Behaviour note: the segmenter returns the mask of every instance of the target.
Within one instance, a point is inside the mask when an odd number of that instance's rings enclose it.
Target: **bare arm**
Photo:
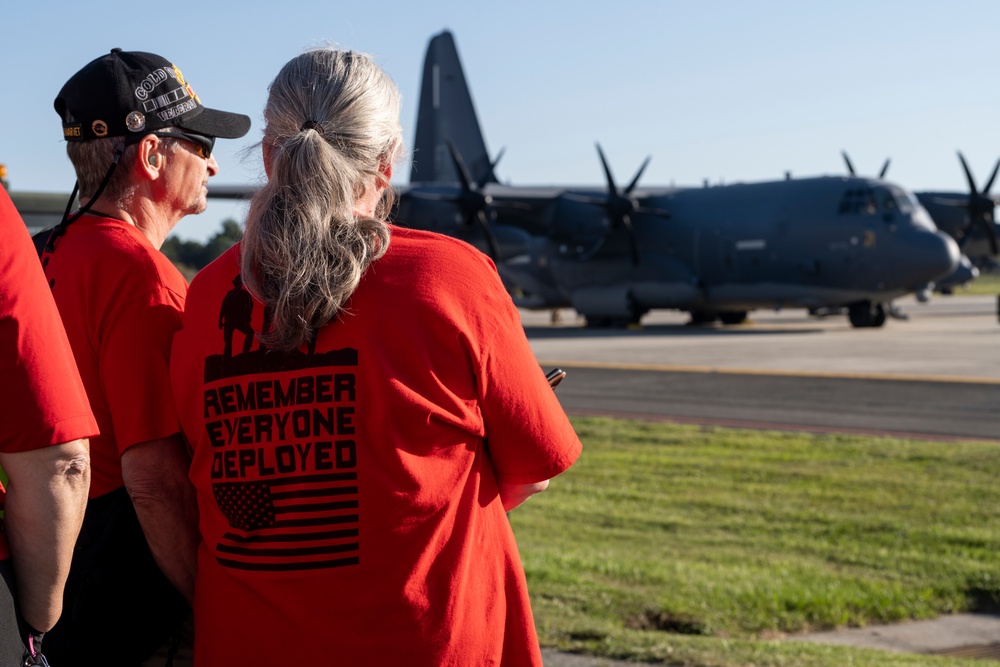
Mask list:
[[[504,511],[508,512],[520,505],[531,496],[545,490],[549,484],[549,480],[544,481],[532,484],[511,484],[498,480],[498,487]]]
[[[183,441],[178,434],[170,437],[137,444],[126,449],[121,458],[123,479],[136,510],[137,515],[155,560],[165,575],[190,604],[193,600],[194,583],[197,566],[197,549],[199,541],[196,496],[188,477],[190,459]]]
[[[5,502],[5,531],[8,538],[17,588],[17,597],[20,610],[26,621],[37,630],[44,632],[52,628],[61,614],[65,581],[69,572],[73,551],[82,523],[86,507],[90,481],[89,443],[86,438],[26,452],[0,454],[0,463],[8,474],[10,482]]]

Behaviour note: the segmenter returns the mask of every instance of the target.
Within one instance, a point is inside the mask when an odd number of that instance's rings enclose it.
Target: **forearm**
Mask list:
[[[167,578],[189,602],[193,601],[195,575],[197,570],[198,516],[195,491],[188,478],[189,458],[180,436],[138,444],[126,450],[122,457],[123,477],[154,559]]]
[[[61,614],[64,587],[70,568],[74,546],[84,517],[90,481],[89,452],[88,441],[84,439],[29,452],[4,455],[0,460],[10,479],[5,505],[4,529],[9,543],[20,611],[30,625],[43,632],[51,629]]]
[[[503,482],[498,479],[498,489],[502,504],[505,512],[508,512],[520,505],[531,496],[545,490],[549,483],[548,479],[542,482],[531,484],[512,484]]]

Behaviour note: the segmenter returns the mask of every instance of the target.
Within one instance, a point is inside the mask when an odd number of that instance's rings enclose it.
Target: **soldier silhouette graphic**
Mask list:
[[[253,300],[250,294],[243,288],[241,276],[237,275],[233,280],[233,289],[229,291],[223,299],[220,311],[219,328],[224,330],[224,357],[233,357],[232,351],[234,331],[239,331],[244,335],[242,354],[248,353],[252,346],[255,334],[251,324],[253,308]]]

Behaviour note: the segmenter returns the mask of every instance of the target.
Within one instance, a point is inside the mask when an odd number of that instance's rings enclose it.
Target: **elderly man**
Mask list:
[[[167,235],[184,216],[205,210],[208,179],[219,171],[212,151],[216,138],[242,138],[250,128],[249,117],[206,108],[176,66],[158,55],[117,49],[89,63],[68,80],[54,102],[77,176],[81,208],[55,228],[45,244],[42,263],[64,323],[101,435],[91,442],[92,476],[89,505],[67,585],[64,616],[46,638],[46,653],[53,664],[139,664],[187,616],[196,571],[197,517],[194,495],[187,476],[189,461],[170,394],[168,364],[171,339],[179,324],[188,285],[159,249]]]
[[[83,518],[89,484],[89,456],[87,439],[98,431],[65,334],[24,225],[4,189],[0,188],[0,311],[0,463],[13,483],[5,498],[0,485],[0,501],[5,509],[4,530],[0,537],[0,665],[19,665],[26,643],[31,654],[37,654],[39,634],[50,629],[61,614],[63,590],[73,549]],[[28,627],[18,628],[17,610]],[[18,603],[16,608],[12,594],[16,588]]]

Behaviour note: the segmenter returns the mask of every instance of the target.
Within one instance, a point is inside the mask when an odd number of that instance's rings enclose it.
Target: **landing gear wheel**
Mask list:
[[[887,313],[884,305],[880,303],[873,303],[869,301],[864,301],[851,304],[848,309],[848,315],[851,325],[856,328],[860,328],[879,327],[883,326],[886,320]]]
[[[714,323],[718,318],[717,314],[706,311],[702,311],[694,310],[689,313],[691,318],[688,324],[694,326],[700,326]]]
[[[736,325],[746,323],[748,314],[747,311],[727,311],[719,314],[719,320],[726,325]]]
[[[610,328],[612,324],[612,319],[608,317],[594,315],[596,316],[585,316],[585,328],[590,329],[597,329]]]
[[[874,305],[874,316],[870,327],[881,327],[885,324],[887,317],[887,311],[885,307],[881,302]]]

